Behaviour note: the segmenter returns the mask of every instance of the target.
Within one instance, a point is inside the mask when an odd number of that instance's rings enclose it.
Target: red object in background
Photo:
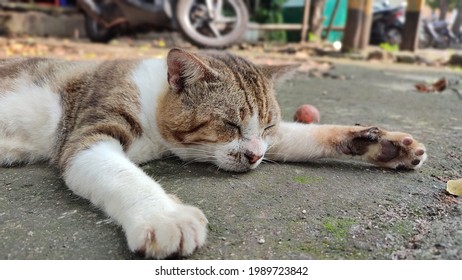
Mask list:
[[[319,111],[315,106],[308,104],[304,104],[299,107],[296,111],[295,115],[294,116],[294,121],[304,123],[310,124],[311,123],[319,123],[320,121],[320,115]]]
[[[70,6],[75,6],[75,1],[73,0],[31,0],[10,0],[7,2],[16,3],[23,3],[40,5],[47,6],[63,7]]]

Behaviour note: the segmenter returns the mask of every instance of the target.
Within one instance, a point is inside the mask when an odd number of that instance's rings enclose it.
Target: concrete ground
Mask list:
[[[176,159],[158,160],[142,166],[147,173],[161,182],[166,190],[177,195],[185,202],[201,208],[209,219],[209,234],[206,246],[195,253],[189,259],[462,259],[462,199],[445,193],[446,180],[462,178],[462,100],[452,91],[435,94],[420,94],[413,88],[416,82],[432,82],[441,77],[460,78],[460,72],[422,67],[345,61],[337,60],[331,74],[344,76],[348,79],[312,78],[305,73],[298,73],[284,84],[278,95],[285,119],[290,120],[296,108],[303,103],[312,103],[321,111],[321,123],[378,125],[390,130],[406,131],[427,146],[429,159],[419,171],[397,171],[378,168],[361,163],[330,160],[323,160],[307,163],[263,164],[254,171],[242,174],[224,172],[209,164],[186,164]],[[97,209],[68,190],[54,168],[41,164],[31,166],[0,169],[0,259],[140,259],[129,251],[122,230]]]

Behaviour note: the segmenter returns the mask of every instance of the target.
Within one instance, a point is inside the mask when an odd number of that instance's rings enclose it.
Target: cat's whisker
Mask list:
[[[196,142],[177,142],[180,144],[185,145],[187,146],[183,148],[190,148],[191,146],[196,147],[205,147],[216,146],[217,144],[204,143]]]
[[[272,160],[271,160],[267,158],[263,158],[262,163],[270,163],[279,165],[279,162]]]
[[[216,159],[216,157],[212,156],[213,157],[207,156],[203,156],[205,157],[199,157],[185,162],[183,165],[184,166],[194,163],[201,162],[210,162],[214,159]]]
[[[207,151],[204,149],[202,149],[198,148],[205,145],[203,145],[199,146],[189,147],[175,147],[172,149],[191,149],[203,151]]]
[[[269,155],[285,156],[284,155],[284,153],[268,153],[268,152],[264,154]]]
[[[203,149],[192,148],[188,147],[182,147],[180,148],[173,148],[172,151],[175,152],[198,152],[200,155],[205,154],[213,155],[214,153],[211,151]]]
[[[180,158],[178,156],[174,154],[169,154],[171,155],[163,156],[162,159]]]

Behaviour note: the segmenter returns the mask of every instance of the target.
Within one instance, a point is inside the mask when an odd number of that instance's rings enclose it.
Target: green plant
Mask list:
[[[294,178],[294,181],[297,183],[305,185],[309,185],[314,183],[323,181],[324,179],[323,177],[319,176],[298,176]]]
[[[388,52],[395,52],[399,51],[399,45],[395,44],[386,43],[382,43],[378,46],[382,49]]]
[[[309,42],[313,42],[320,41],[321,39],[320,37],[316,35],[311,32],[308,35],[308,40]]]
[[[351,219],[345,219],[329,217],[323,220],[323,222],[324,230],[329,233],[336,239],[338,240],[347,238],[350,227],[354,224],[355,224],[355,221]]]
[[[268,1],[264,1],[260,5],[256,10],[255,16],[252,17],[252,19],[259,23],[283,23],[283,18],[282,7],[286,0],[272,0]],[[285,31],[271,31],[267,33],[267,34],[265,39],[273,41],[277,41],[284,42],[287,40]]]

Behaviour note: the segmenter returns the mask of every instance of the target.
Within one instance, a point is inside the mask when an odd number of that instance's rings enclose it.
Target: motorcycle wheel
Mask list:
[[[431,35],[426,31],[422,28],[423,29],[419,31],[419,34],[418,47],[422,49],[431,47],[432,44]]]
[[[452,40],[449,35],[445,34],[443,35],[442,35],[439,41],[435,43],[435,48],[440,49],[446,49],[450,47],[452,42]]]
[[[385,34],[386,38],[386,42],[387,42],[392,45],[400,45],[402,41],[402,31],[400,28],[396,27],[391,27],[386,29]]]
[[[246,30],[249,16],[246,6],[242,0],[213,0],[213,8],[212,15],[210,15],[204,0],[178,0],[175,13],[176,21],[182,34],[192,43],[200,47],[219,48],[224,48],[238,41]]]
[[[88,15],[85,15],[85,28],[87,35],[87,36],[92,42],[105,43],[109,42],[112,39],[116,36],[116,34],[114,30],[109,28],[109,29],[105,27],[100,23]]]

